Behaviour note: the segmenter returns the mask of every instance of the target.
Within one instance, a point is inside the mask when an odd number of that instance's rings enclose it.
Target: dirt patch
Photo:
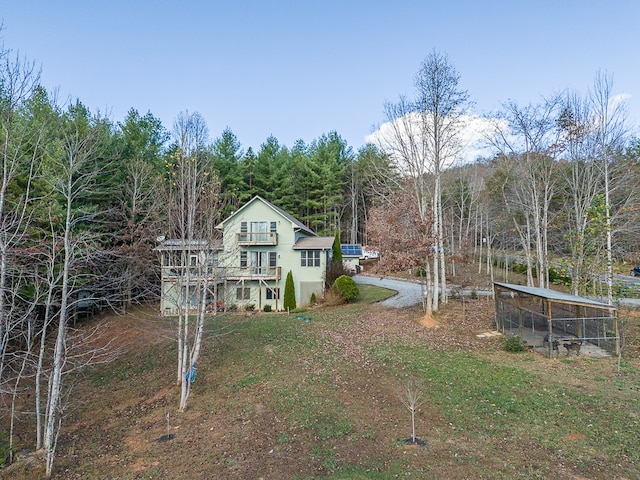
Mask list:
[[[425,314],[421,319],[419,323],[426,328],[430,329],[433,328],[437,328],[441,325],[434,318],[433,316],[429,314]]]

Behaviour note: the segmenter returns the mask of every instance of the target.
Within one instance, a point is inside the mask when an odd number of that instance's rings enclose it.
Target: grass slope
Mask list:
[[[310,323],[284,314],[221,315],[209,318],[207,338],[187,412],[176,412],[179,396],[174,377],[175,351],[170,320],[153,318],[152,314],[112,319],[114,331],[134,329],[135,347],[112,364],[98,366],[73,378],[75,386],[59,443],[56,478],[73,479],[231,478],[246,479],[385,479],[408,478],[432,479],[639,478],[640,382],[637,360],[628,360],[621,375],[616,373],[615,359],[592,360],[574,357],[550,360],[531,353],[511,354],[502,351],[500,339],[480,339],[474,334],[492,329],[492,304],[489,300],[453,301],[437,315],[439,327],[427,329],[420,325],[420,309],[387,310],[372,302],[389,294],[366,286],[361,291],[365,301],[346,306],[306,310]],[[404,445],[411,432],[411,418],[401,399],[407,379],[421,380],[424,398],[417,412],[416,433],[426,446]],[[32,471],[16,469],[8,478],[35,478]],[[160,441],[168,433],[175,435],[171,441]]]

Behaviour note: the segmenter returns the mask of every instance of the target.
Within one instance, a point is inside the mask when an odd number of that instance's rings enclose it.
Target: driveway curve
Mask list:
[[[361,275],[356,275],[352,278],[358,283],[372,285],[389,289],[397,292],[395,295],[381,302],[382,306],[394,308],[403,308],[412,306],[421,303],[423,298],[422,286],[416,282],[395,279],[383,277],[377,277]]]

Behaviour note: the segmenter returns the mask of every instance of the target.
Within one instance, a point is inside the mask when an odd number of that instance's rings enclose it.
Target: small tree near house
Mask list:
[[[288,311],[294,310],[296,309],[295,290],[293,279],[292,271],[289,271],[285,282],[285,287],[283,305],[284,309]]]
[[[332,247],[332,261],[342,265],[343,258],[342,257],[342,253],[339,233],[338,231],[335,235],[334,241]]]
[[[339,233],[336,233],[332,247],[332,256],[331,260],[327,265],[325,276],[325,284],[327,288],[331,288],[338,277],[346,274],[343,262]]]

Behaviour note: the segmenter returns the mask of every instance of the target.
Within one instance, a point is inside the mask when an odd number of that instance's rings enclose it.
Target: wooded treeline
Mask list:
[[[10,427],[6,435],[9,455],[13,447],[15,422],[22,420],[16,409],[25,382],[35,390],[28,405],[20,404],[20,411],[35,415],[37,425],[33,443],[46,451],[49,473],[53,462],[64,395],[64,374],[89,362],[106,361],[113,352],[86,350],[88,331],[77,335],[73,327],[78,312],[102,307],[122,311],[132,304],[153,301],[159,296],[158,262],[154,250],[157,237],[178,235],[176,199],[202,194],[201,190],[178,189],[181,180],[214,193],[212,218],[222,219],[255,195],[261,195],[322,235],[339,235],[343,243],[370,244],[383,252],[381,267],[392,269],[433,265],[433,296],[437,306],[439,284],[442,289],[456,262],[482,260],[487,266],[508,254],[523,259],[530,283],[545,286],[559,270],[550,265],[562,265],[576,294],[584,291],[616,261],[639,261],[639,210],[640,143],[617,115],[606,81],[587,97],[565,94],[525,108],[509,102],[492,119],[486,140],[496,148],[494,157],[459,166],[454,163],[465,124],[453,121],[468,96],[457,88],[458,75],[450,70],[450,109],[442,113],[428,90],[429,62],[425,63],[418,101],[404,101],[386,108],[389,122],[419,118],[422,136],[409,138],[399,129],[394,149],[388,141],[354,150],[337,132],[326,133],[306,144],[302,139],[291,146],[281,145],[275,137],[268,137],[257,151],[244,147],[229,128],[211,141],[203,119],[196,113],[182,113],[170,130],[150,113],[142,114],[132,108],[123,121],[114,121],[92,112],[79,101],[63,106],[42,87],[34,65],[8,51],[0,51],[0,144],[2,159],[0,188],[0,386]],[[198,125],[197,141],[188,145],[182,128],[186,124]],[[197,160],[197,175],[204,183],[179,171]],[[448,66],[448,60],[435,54],[430,61]]]
[[[129,305],[157,300],[159,287],[159,265],[155,248],[159,236],[190,239],[204,229],[197,225],[204,219],[220,220],[258,193],[295,216],[322,235],[343,230],[345,241],[358,242],[364,238],[367,207],[376,194],[378,172],[387,170],[382,157],[372,146],[355,153],[338,134],[332,131],[307,144],[300,140],[289,149],[270,136],[257,152],[243,147],[229,128],[211,142],[204,120],[196,113],[181,113],[170,131],[151,112],[142,115],[133,108],[120,123],[92,112],[80,101],[64,105],[42,87],[35,65],[9,51],[0,51],[0,122],[2,162],[0,185],[0,386],[7,422],[5,455],[12,458],[15,423],[35,417],[34,446],[46,453],[48,474],[52,468],[65,394],[64,375],[88,363],[108,360],[117,352],[86,349],[94,332],[74,328],[78,315],[105,308],[123,312]],[[214,220],[207,220],[207,235],[215,235]],[[29,390],[27,405],[22,394]]]

